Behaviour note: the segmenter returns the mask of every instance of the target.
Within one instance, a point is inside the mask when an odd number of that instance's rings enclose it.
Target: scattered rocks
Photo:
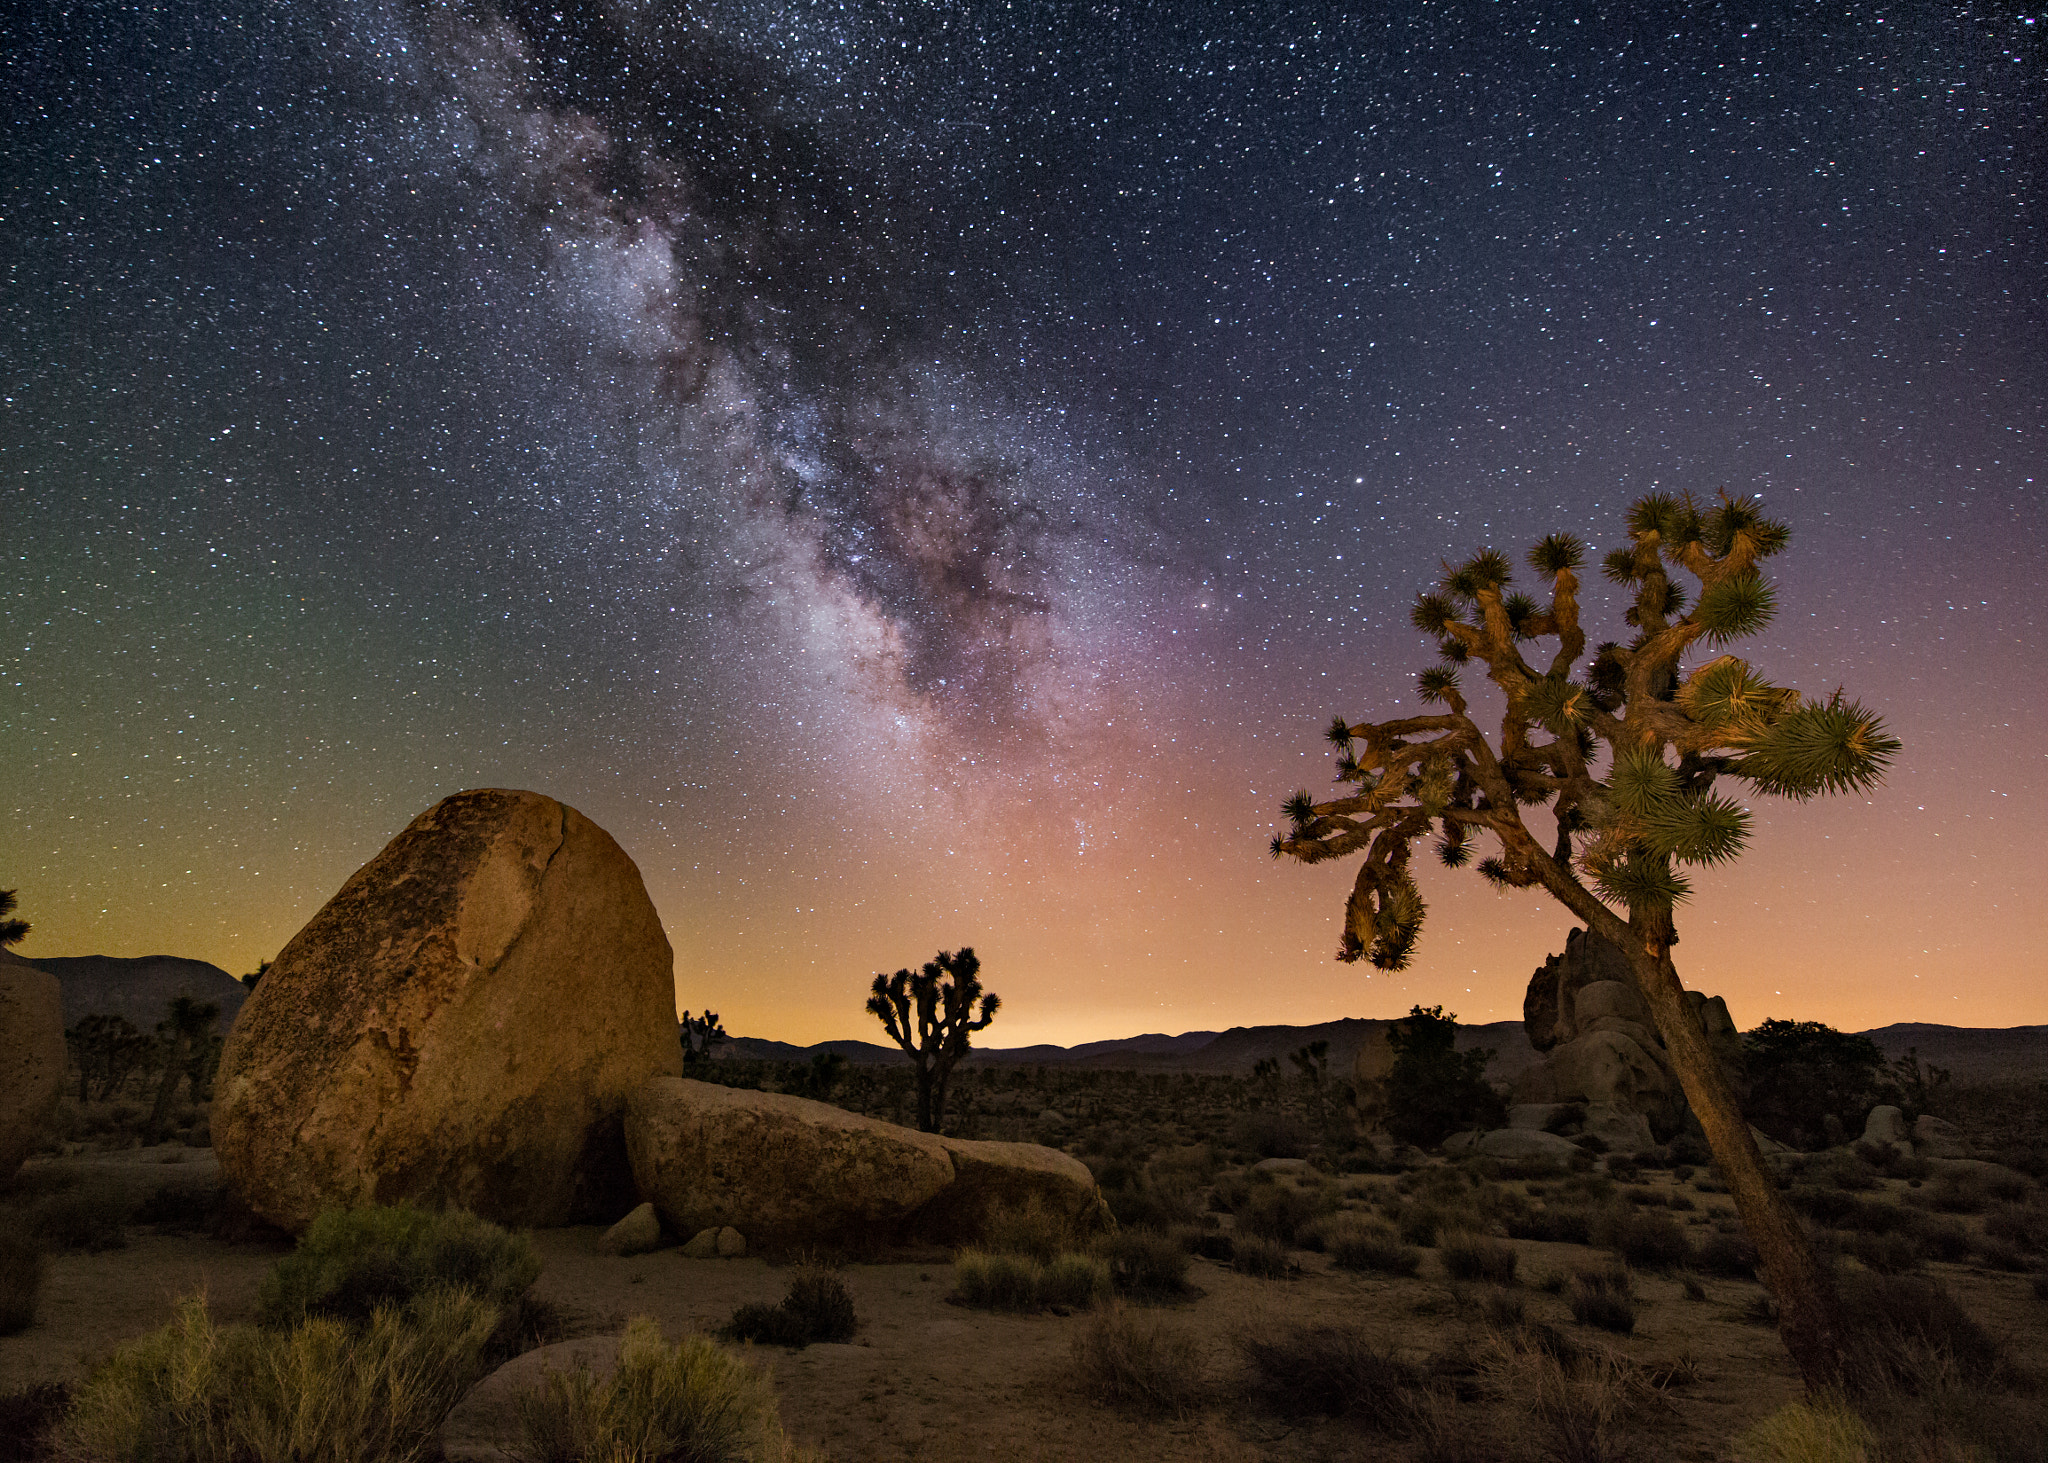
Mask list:
[[[1570,931],[1563,954],[1552,956],[1535,972],[1525,992],[1524,1025],[1531,1042],[1539,1052],[1547,1052],[1579,1035],[1576,999],[1579,991],[1591,983],[1624,984],[1633,995],[1632,978],[1626,956],[1603,939],[1582,928]]]
[[[607,1230],[600,1239],[598,1247],[602,1253],[621,1257],[641,1254],[660,1248],[663,1234],[659,1218],[652,1203],[643,1202]]]
[[[670,947],[635,866],[608,834],[574,810],[538,793],[488,789],[460,793],[427,810],[352,878],[283,950],[241,1012],[223,1052],[213,1113],[214,1145],[230,1182],[258,1215],[296,1233],[324,1206],[401,1201],[462,1205],[503,1224],[552,1225],[617,1213],[635,1201],[622,1133],[627,1095],[655,1075],[680,1071]]]
[[[66,1075],[67,1060],[60,984],[55,977],[11,955],[0,966],[0,1182],[11,1178],[43,1139],[57,1107]]]

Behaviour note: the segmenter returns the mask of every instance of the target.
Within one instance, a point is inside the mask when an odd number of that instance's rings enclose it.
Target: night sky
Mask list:
[[[1905,751],[1875,794],[1796,805],[1761,799],[1749,855],[1696,878],[1676,955],[1688,984],[1726,995],[1737,1020],[2048,1022],[2047,810],[2048,244],[2042,225],[2048,18],[1993,5],[1571,5],[1207,6],[721,4],[461,7],[227,2],[26,7],[0,23],[5,104],[0,467],[0,879],[35,926],[20,955],[176,953],[252,970],[417,813],[469,786],[532,787],[580,808],[636,858],[675,947],[678,1000],[752,1036],[882,1038],[861,1007],[871,974],[971,943],[1004,1005],[991,1045],[1401,1013],[1416,1001],[1503,1020],[1571,922],[1538,891],[1497,893],[1469,870],[1424,873],[1432,914],[1413,967],[1391,976],[1334,961],[1350,868],[1274,864],[1265,848],[1290,791],[1331,787],[1327,722],[1408,714],[1432,649],[1406,616],[1443,561],[1567,530],[1610,550],[1642,492],[1757,493],[1790,528],[1775,625],[1744,650],[1774,680],[1878,708]],[[1591,638],[1625,638],[1620,594],[1590,578]]]

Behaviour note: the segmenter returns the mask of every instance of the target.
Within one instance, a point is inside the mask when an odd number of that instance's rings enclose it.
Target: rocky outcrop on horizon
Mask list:
[[[671,949],[635,864],[601,827],[556,800],[531,792],[485,789],[455,794],[424,813],[348,881],[280,954],[248,1001],[223,1050],[212,1117],[213,1143],[225,1177],[255,1214],[296,1233],[323,1207],[407,1201],[459,1205],[506,1225],[557,1225],[594,1217],[610,1221],[637,1204],[622,1128],[628,1095],[655,1076],[680,1073]]]

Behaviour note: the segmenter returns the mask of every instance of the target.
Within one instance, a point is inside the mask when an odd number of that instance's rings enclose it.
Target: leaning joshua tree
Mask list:
[[[1540,887],[1623,953],[1752,1239],[1779,1310],[1781,1336],[1811,1389],[1839,1381],[1842,1349],[1833,1285],[1766,1169],[1742,1113],[1689,1006],[1672,958],[1674,907],[1690,893],[1681,866],[1717,864],[1741,852],[1751,815],[1714,785],[1730,777],[1755,792],[1799,799],[1874,787],[1899,747],[1875,716],[1837,693],[1815,701],[1766,682],[1747,662],[1725,653],[1688,668],[1688,656],[1756,632],[1772,617],[1775,595],[1759,564],[1785,546],[1787,528],[1764,517],[1756,501],[1723,497],[1715,508],[1656,494],[1635,502],[1627,516],[1628,543],[1605,558],[1606,577],[1633,591],[1629,644],[1601,644],[1585,667],[1577,572],[1585,547],[1570,535],[1550,535],[1529,552],[1528,563],[1548,582],[1549,604],[1510,590],[1511,564],[1491,549],[1446,572],[1438,588],[1417,598],[1411,620],[1437,643],[1443,663],[1420,673],[1419,692],[1440,714],[1330,726],[1345,794],[1321,803],[1300,791],[1285,806],[1292,830],[1274,839],[1271,850],[1310,863],[1365,853],[1347,909],[1339,957],[1398,971],[1410,960],[1426,911],[1409,864],[1415,841],[1434,834],[1436,857],[1454,869],[1471,861],[1475,838],[1498,842],[1477,869],[1502,888]],[[1489,742],[1460,689],[1460,667],[1476,663],[1505,699],[1497,743]],[[1524,821],[1527,809],[1545,808],[1556,831],[1548,845]],[[1693,603],[1675,576],[1682,572],[1699,586]],[[1534,647],[1555,641],[1547,661]]]
[[[942,951],[917,974],[902,968],[893,975],[876,974],[866,1006],[916,1064],[919,1129],[928,1132],[940,1132],[951,1070],[969,1049],[971,1033],[987,1028],[1000,1008],[1000,997],[984,993],[978,977],[979,961],[972,948],[964,947],[956,953]]]

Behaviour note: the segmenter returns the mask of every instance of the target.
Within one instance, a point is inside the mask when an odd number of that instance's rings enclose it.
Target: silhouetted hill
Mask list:
[[[125,958],[91,955],[70,957],[43,957],[23,961],[56,977],[62,990],[63,1018],[67,1028],[87,1014],[120,1015],[144,1033],[153,1029],[174,997],[182,995],[217,1004],[220,1009],[219,1029],[225,1033],[249,993],[247,988],[221,968],[203,961],[167,956]]]
[[[2048,1080],[2048,1026],[2037,1025],[2006,1028],[1964,1028],[1918,1023],[1900,1023],[1864,1032],[1889,1058],[1898,1059],[1915,1048],[1922,1063],[1948,1069],[1957,1081],[2014,1080]]]

